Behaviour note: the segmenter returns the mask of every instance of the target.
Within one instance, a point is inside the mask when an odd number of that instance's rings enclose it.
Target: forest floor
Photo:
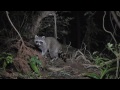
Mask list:
[[[90,60],[85,57],[87,56],[84,56],[80,50],[77,51],[72,48],[74,50],[68,50],[68,53],[72,53],[73,54],[74,52],[74,55],[68,58],[65,59],[67,60],[64,60],[60,58],[59,58],[56,60],[52,60],[48,57],[49,58],[44,59],[45,67],[41,68],[40,66],[39,69],[40,67],[39,72],[41,73],[37,74],[32,71],[34,70],[30,70],[33,72],[25,74],[21,73],[21,71],[17,70],[12,69],[14,68],[7,68],[6,70],[2,70],[1,68],[0,73],[0,78],[3,79],[91,79],[86,75],[89,73],[94,73],[99,74],[100,72],[100,70],[99,69],[95,67],[91,67],[91,65],[93,65],[90,61]],[[19,64],[19,68],[23,68],[25,70],[26,66],[27,66],[24,61],[24,64],[22,60],[24,56],[22,57],[18,55],[19,56],[15,57],[17,61],[17,63],[21,64],[21,67]],[[34,51],[29,51],[25,53],[30,53]],[[23,72],[25,72],[30,69],[26,69],[26,71]],[[16,65],[18,68],[18,64]],[[29,49],[33,50],[32,48]],[[38,52],[39,54],[41,53],[39,52]],[[20,55],[22,55],[21,53]],[[15,62],[14,64],[16,64]],[[19,62],[18,61],[19,59]]]
[[[48,71],[42,72],[41,71],[43,78],[52,79],[91,79],[88,77],[86,77],[86,74],[89,73],[99,73],[99,70],[96,68],[88,68],[86,67],[87,63],[89,66],[90,64],[82,59],[82,57],[77,58],[79,59],[73,59],[75,60],[69,59],[67,59],[65,63],[64,61],[60,59],[52,61],[52,63],[49,59],[48,61],[47,59]]]

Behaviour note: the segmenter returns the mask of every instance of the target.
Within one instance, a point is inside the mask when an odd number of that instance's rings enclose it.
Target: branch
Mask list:
[[[86,59],[85,55],[84,55],[80,50],[76,51],[75,58],[79,52],[82,56],[84,61],[89,62],[87,63],[92,63],[90,61]],[[77,56],[77,58],[78,58],[78,57]]]
[[[110,20],[113,30],[114,30],[113,35],[116,35],[116,29],[114,25],[113,24],[111,14],[110,12]]]
[[[106,11],[104,11],[103,22],[103,28],[105,32],[109,33],[112,37],[116,45],[117,43],[117,42],[115,38],[111,32],[106,30],[104,24],[105,23],[104,20],[106,15]]]
[[[106,13],[104,10],[103,23],[103,28],[105,31],[106,32],[110,34],[114,40],[115,42],[115,47],[117,44],[117,42],[115,38],[112,33],[106,30],[104,26],[104,20]],[[120,23],[117,18],[117,17],[114,12],[115,11],[111,11],[112,14],[114,19],[115,19],[116,22],[119,28],[120,28]],[[119,60],[117,56],[117,61],[116,74],[116,78],[118,78],[118,73],[119,75],[118,71],[119,73]]]
[[[67,53],[69,48],[71,44],[71,41],[70,43],[67,47],[66,53]]]
[[[51,11],[49,14],[49,15],[54,16],[54,36],[57,40],[58,37],[57,36],[57,16],[55,11]]]
[[[54,23],[55,21],[54,32],[55,37],[57,40],[57,18],[55,13],[54,15]]]
[[[117,17],[114,11],[111,11],[111,13],[115,21],[119,28],[120,28],[120,22],[119,22]]]
[[[30,37],[32,37],[38,33],[39,31],[39,29],[37,28],[39,28],[41,24],[40,24],[42,20],[46,17],[51,16],[52,15],[53,17],[55,12],[53,11],[42,11],[44,12],[39,11],[39,15],[37,17],[37,21],[36,19],[35,21],[33,17],[33,28],[32,27],[31,32],[32,36]]]
[[[9,12],[7,11],[6,10],[6,14],[9,21],[12,26],[19,36],[23,44],[24,44],[23,40],[20,34],[13,24],[9,16]]]

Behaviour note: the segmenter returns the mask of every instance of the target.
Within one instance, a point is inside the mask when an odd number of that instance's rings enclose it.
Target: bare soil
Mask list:
[[[83,65],[85,64],[89,64],[88,62],[84,61],[85,60],[81,58],[83,57],[80,57],[77,59],[72,60],[74,59],[67,59],[65,63],[62,59],[61,59],[50,61],[52,60],[45,60],[47,61],[47,65],[45,66],[47,66],[47,70],[41,72],[42,74],[42,78],[47,79],[91,79],[85,75],[88,73],[93,73],[91,72],[98,73],[99,73],[99,70],[96,68],[87,68]]]
[[[14,68],[7,69],[4,71],[5,70],[0,70],[0,78],[3,79],[91,79],[85,75],[88,73],[92,73],[90,72],[98,73],[99,75],[99,69],[93,67],[91,68],[86,67],[87,65],[91,65],[92,64],[89,59],[85,59],[87,58],[81,53],[80,52],[77,56],[76,51],[77,50],[73,50],[75,49],[71,47],[68,51],[67,53],[71,54],[72,52],[72,56],[68,57],[67,57],[65,61],[61,58],[59,58],[56,60],[52,60],[48,57],[46,58],[42,57],[39,51],[37,51],[34,49],[24,45],[23,46],[19,43],[15,46],[17,46],[18,52],[15,58],[14,63]],[[34,55],[37,55],[43,64],[40,68],[40,75],[35,74],[31,69],[28,63],[28,59],[31,58],[29,57]],[[16,68],[16,70],[13,69]]]

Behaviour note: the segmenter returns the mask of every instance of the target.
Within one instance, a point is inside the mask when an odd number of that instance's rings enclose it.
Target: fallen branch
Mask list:
[[[86,68],[95,68],[99,69],[101,67],[97,65],[85,64],[81,64]]]

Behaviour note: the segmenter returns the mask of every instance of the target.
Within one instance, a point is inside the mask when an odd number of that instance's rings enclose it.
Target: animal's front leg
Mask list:
[[[47,49],[42,49],[42,56],[45,56],[47,52]]]

